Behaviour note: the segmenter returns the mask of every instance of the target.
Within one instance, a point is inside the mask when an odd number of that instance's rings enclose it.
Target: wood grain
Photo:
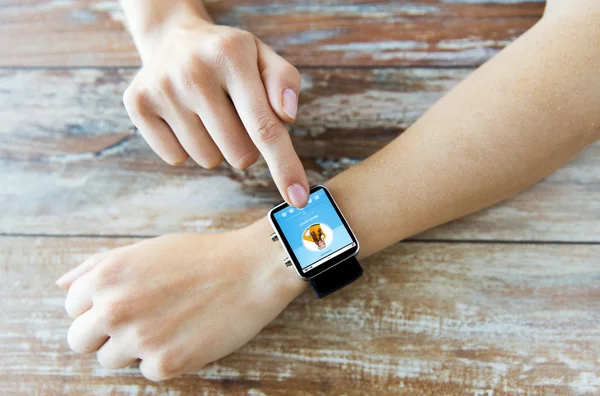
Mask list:
[[[63,293],[54,286],[53,279],[89,254],[133,242],[127,239],[47,238],[0,238],[0,261],[3,274],[0,291],[0,394],[63,394],[281,394],[290,395],[343,394],[394,394],[495,395],[512,394],[567,395],[600,393],[600,329],[600,268],[598,261],[600,246],[415,243],[401,243],[365,261],[365,276],[352,287],[320,301],[308,293],[300,297],[250,343],[232,355],[198,372],[159,385],[142,379],[136,366],[115,372],[102,369],[92,356],[76,356],[68,348],[65,335],[70,322],[63,309]]]
[[[132,125],[123,107],[122,95],[135,74],[135,70],[122,68],[108,69],[61,69],[46,70],[0,70],[0,116],[4,120],[0,125],[0,157],[12,159],[41,160],[70,162],[99,155],[116,160],[118,156],[109,155],[112,147],[121,141],[140,163],[157,164],[154,154],[137,144]],[[366,70],[337,68],[302,70],[302,88],[298,120],[291,130],[299,154],[304,158],[316,158],[327,157],[335,159],[346,157],[364,158],[385,145],[411,124],[446,92],[469,74],[472,69],[382,69]]]
[[[240,227],[261,217],[279,198],[263,162],[245,171],[236,171],[225,165],[214,171],[203,171],[190,162],[179,168],[172,168],[161,162],[134,130],[122,106],[121,95],[135,71],[128,69],[73,69],[69,70],[0,70],[0,183],[3,187],[0,191],[0,233],[91,235],[152,235],[180,231],[218,231]],[[426,69],[326,70],[303,70],[303,88],[298,122],[291,129],[294,142],[313,183],[323,182],[374,152],[402,132],[443,94],[469,73],[469,69]],[[600,143],[591,147],[576,160],[537,185],[503,204],[421,235],[418,239],[473,240],[600,241]]]
[[[279,199],[263,162],[241,172],[224,165],[208,172],[189,162],[175,169],[159,161],[133,128],[121,104],[121,95],[140,64],[116,0],[0,0],[0,351],[0,395],[146,395],[150,394],[257,395],[576,395],[600,393],[600,141],[563,169],[507,202],[415,237],[412,241],[398,244],[364,261],[366,274],[353,286],[318,302],[309,292],[296,300],[252,341],[237,352],[203,370],[158,385],[141,378],[137,366],[114,372],[102,369],[93,356],[74,355],[67,346],[66,334],[70,321],[63,310],[64,294],[54,286],[55,278],[93,253],[139,241],[139,237],[178,231],[212,232],[241,227],[261,217]],[[252,31],[302,70],[303,85],[299,118],[290,132],[312,183],[322,182],[369,156],[405,130],[444,93],[535,23],[543,13],[543,0],[417,0],[409,2],[377,0],[207,0],[207,7],[218,22]]]
[[[458,0],[417,0],[410,3],[380,0],[361,1],[355,0],[330,0],[316,3],[297,0],[213,0],[206,2],[210,13],[218,23],[239,27],[253,32],[293,63],[302,66],[342,65],[363,66],[452,65],[475,66],[488,59],[534,24],[543,13],[544,0],[498,0],[480,1]],[[137,65],[139,61],[132,41],[124,26],[124,17],[116,0],[29,0],[0,2],[0,66],[62,66]]]

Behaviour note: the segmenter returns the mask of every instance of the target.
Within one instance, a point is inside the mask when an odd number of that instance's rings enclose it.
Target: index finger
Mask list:
[[[271,172],[275,183],[285,201],[292,206],[299,208],[303,207],[307,204],[309,187],[305,171],[301,162],[293,146],[287,128],[275,113],[269,104],[265,88],[257,68],[248,68],[237,78],[227,84],[227,89],[241,120],[254,143],[263,156]]]

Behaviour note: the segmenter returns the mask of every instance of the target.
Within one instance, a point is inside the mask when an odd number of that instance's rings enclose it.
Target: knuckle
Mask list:
[[[209,79],[205,75],[206,67],[200,60],[193,56],[189,56],[180,63],[177,70],[173,72],[176,83],[180,87],[185,91],[197,92],[201,88],[206,85]]]
[[[159,93],[166,93],[168,94],[173,92],[172,83],[172,79],[167,73],[157,76],[153,84],[153,88],[148,89],[155,94],[151,96],[155,96]]]
[[[115,358],[115,351],[109,351],[103,348],[99,349],[96,355],[97,360],[102,367],[106,369],[113,370],[122,368],[125,366],[116,359]]]
[[[278,120],[274,117],[266,112],[262,112],[259,116],[257,116],[254,122],[254,129],[257,137],[261,142],[266,144],[271,145],[275,143],[281,138],[282,134],[282,126]]]
[[[98,352],[96,357],[98,362],[103,368],[108,369],[113,369],[109,361],[102,352]]]
[[[151,372],[150,374],[153,380],[160,381],[166,380],[179,374],[182,369],[181,359],[178,355],[177,351],[173,349],[164,349],[157,353],[151,358],[152,366]]]
[[[98,291],[104,291],[109,289],[113,287],[118,281],[118,276],[121,265],[120,264],[120,259],[113,258],[104,262],[97,268],[95,276],[95,280],[96,286]]]
[[[151,355],[156,352],[159,342],[152,330],[143,325],[137,325],[132,327],[131,331],[133,340],[138,349],[147,355]]]
[[[120,368],[117,364],[108,357],[101,353],[97,353],[97,359],[99,363],[103,368],[107,369],[112,370]]]
[[[217,43],[220,49],[231,55],[236,54],[238,50],[242,49],[248,42],[248,37],[250,34],[241,30],[233,29],[228,32],[228,34],[220,35]]]
[[[106,330],[110,331],[115,329],[119,327],[126,322],[127,314],[127,303],[119,299],[112,299],[103,303],[99,305],[98,310],[98,316],[100,322]]]
[[[161,376],[166,377],[177,371],[179,368],[176,362],[176,355],[170,350],[168,349],[160,352],[157,358],[157,371]]]
[[[223,161],[223,157],[216,157],[214,158],[204,159],[200,161],[199,160],[199,165],[204,168],[207,169],[214,169],[220,166]]]
[[[219,58],[225,60],[233,61],[238,60],[240,56],[242,56],[254,40],[252,34],[242,30],[236,29],[231,29],[226,33],[215,36],[205,42],[210,52]]]
[[[151,105],[151,97],[150,93],[148,89],[131,86],[124,92],[123,98],[123,102],[127,111],[131,115],[142,114],[146,112]]]
[[[176,167],[181,165],[187,161],[188,157],[187,153],[182,153],[177,155],[168,157],[169,158],[164,158],[164,161],[168,163],[171,166]]]
[[[86,352],[82,347],[78,341],[73,326],[71,326],[68,331],[67,336],[67,342],[69,346],[74,352],[79,353],[84,353]]]
[[[99,323],[105,328],[111,327],[115,323],[115,319],[113,319],[113,315],[111,311],[110,312],[110,307],[105,304],[101,305],[97,305],[94,309]]]
[[[259,157],[259,154],[257,150],[250,150],[252,151],[246,153],[241,156],[231,164],[234,168],[238,169],[243,170],[256,163]]]
[[[164,376],[157,372],[155,368],[149,368],[143,372],[144,377],[145,377],[149,380],[155,382],[160,382],[165,381],[169,379],[167,376]]]

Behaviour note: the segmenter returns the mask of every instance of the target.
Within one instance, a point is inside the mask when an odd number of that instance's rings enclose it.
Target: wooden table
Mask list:
[[[355,285],[321,302],[305,293],[243,349],[201,371],[161,384],[146,381],[135,366],[115,372],[102,369],[93,357],[71,353],[65,339],[70,322],[63,310],[63,293],[53,285],[56,277],[91,254],[158,234],[180,231],[207,232],[237,228],[260,218],[279,199],[263,163],[241,172],[224,165],[215,171],[202,170],[190,163],[174,169],[161,162],[133,129],[120,100],[139,63],[116,0],[4,0],[0,2],[0,357],[0,394],[80,395],[85,394],[224,394],[275,395],[352,394],[363,395],[406,394],[463,395],[540,394],[564,395],[600,393],[600,144],[596,144],[563,169],[506,203],[409,239],[367,260],[365,277]],[[217,22],[239,26],[254,32],[300,68],[304,80],[298,122],[290,129],[312,183],[321,182],[362,160],[397,136],[452,86],[536,22],[543,11],[543,2],[442,0],[388,1],[212,0],[207,3]]]

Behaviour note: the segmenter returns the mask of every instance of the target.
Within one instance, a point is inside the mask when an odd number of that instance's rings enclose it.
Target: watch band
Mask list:
[[[318,297],[322,298],[346,286],[359,278],[364,271],[355,257],[351,257],[344,261],[311,279],[310,282]]]

